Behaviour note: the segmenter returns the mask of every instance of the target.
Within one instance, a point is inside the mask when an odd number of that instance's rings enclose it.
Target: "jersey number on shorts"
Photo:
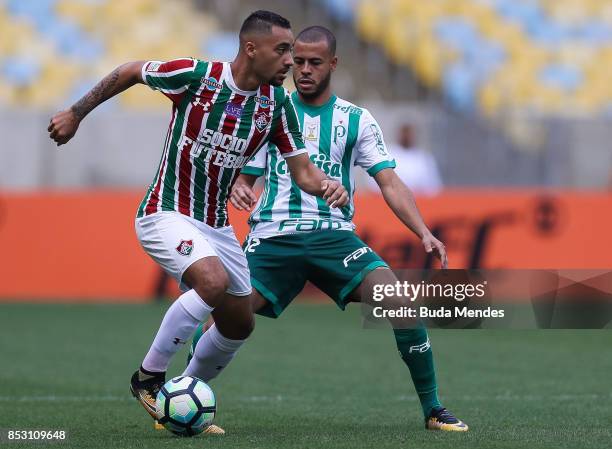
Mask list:
[[[259,238],[250,238],[245,248],[245,252],[249,252],[251,253],[255,252],[255,248],[261,244],[259,243],[261,243]]]

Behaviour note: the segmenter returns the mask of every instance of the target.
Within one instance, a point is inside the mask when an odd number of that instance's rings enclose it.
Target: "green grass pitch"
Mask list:
[[[387,448],[609,448],[612,436],[612,334],[608,331],[431,331],[442,402],[472,427],[467,435],[424,431],[420,408],[407,371],[397,354],[391,333],[384,330],[363,330],[356,305],[343,313],[329,305],[295,304],[278,321],[258,317],[256,331],[231,366],[211,385],[218,397],[217,423],[228,431],[225,437],[178,438],[165,431],[154,431],[151,419],[128,393],[128,381],[147,349],[167,305],[40,305],[0,304],[0,429],[66,429],[69,439],[52,447],[90,448],[314,448],[323,447],[356,448],[366,447]],[[178,375],[185,360],[185,350],[176,357],[169,374]],[[15,442],[2,447],[24,447]]]

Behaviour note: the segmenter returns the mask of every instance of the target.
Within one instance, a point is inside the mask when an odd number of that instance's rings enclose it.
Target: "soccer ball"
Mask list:
[[[175,434],[183,436],[194,436],[204,431],[213,421],[216,411],[216,401],[214,393],[206,383],[196,378],[187,376],[180,376],[171,379],[164,384],[157,396],[156,405],[158,420],[166,429]]]

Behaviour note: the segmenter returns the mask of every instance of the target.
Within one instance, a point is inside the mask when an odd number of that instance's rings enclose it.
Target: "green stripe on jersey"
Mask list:
[[[223,168],[223,173],[221,178],[219,198],[216,211],[217,218],[215,223],[215,227],[223,226],[227,220],[227,208],[225,204],[231,180],[235,171],[235,168]],[[249,96],[243,109],[243,110],[236,134],[237,137],[247,139],[252,125],[252,117],[255,107],[255,96]],[[243,116],[246,120],[241,120]]]
[[[302,218],[302,199],[301,190],[291,175],[291,186],[289,202],[289,218]],[[304,124],[304,111],[302,110],[297,111],[298,115],[300,130],[303,130]],[[287,166],[287,170],[289,173],[289,169]]]
[[[192,70],[187,71],[173,76],[156,76],[146,73],[146,82],[149,86],[154,87],[158,89],[165,90],[176,90],[182,86],[186,86],[190,84],[194,77],[194,74]]]
[[[353,215],[353,193],[350,178],[351,163],[353,150],[357,140],[361,115],[351,112],[349,116],[348,132],[345,150],[342,159],[342,183],[349,195],[349,204],[341,209],[343,215],[346,220],[351,220]]]
[[[192,95],[187,94],[183,96],[177,110],[177,115],[172,133],[170,145],[166,162],[166,167],[163,182],[163,189],[161,193],[161,209],[164,211],[175,211],[176,173],[176,163],[179,147],[183,133],[183,125],[186,119],[186,110],[192,99]]]
[[[259,219],[262,221],[272,221],[272,211],[278,191],[278,176],[276,172],[276,166],[278,161],[277,148],[271,143],[269,152],[270,160],[269,164],[270,168],[269,172],[269,178],[266,182],[266,186],[269,186],[265,196],[261,210],[259,214]]]
[[[246,166],[241,170],[241,174],[254,176],[259,177],[264,175],[265,173],[265,168],[256,167],[250,166]],[[266,151],[262,149],[258,151]]]
[[[204,158],[198,158],[193,161],[196,167],[195,180],[195,186],[200,186],[200,188],[194,188],[194,218],[200,221],[204,221],[205,205],[205,191],[204,186],[209,186],[211,181],[208,177],[208,172]],[[218,130],[220,120],[225,108],[226,104],[232,93],[231,89],[224,82],[223,87],[214,101],[212,109],[208,117],[204,127],[213,130]]]
[[[334,110],[333,105],[329,104],[320,110],[319,121],[319,153],[325,155],[327,159],[330,159],[331,134],[333,115]],[[330,209],[325,200],[319,197],[316,197],[320,217],[325,218],[330,217]]]

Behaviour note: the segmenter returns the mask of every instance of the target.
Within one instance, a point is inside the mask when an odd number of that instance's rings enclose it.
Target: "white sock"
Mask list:
[[[168,367],[171,357],[190,339],[199,323],[206,321],[213,309],[199,296],[195,290],[191,289],[180,296],[168,309],[152,344],[142,363],[143,369],[153,372],[165,372]]]
[[[245,340],[232,340],[227,338],[220,334],[214,323],[202,336],[197,344],[192,358],[183,375],[196,377],[206,382],[216,377],[229,363],[233,358]]]

